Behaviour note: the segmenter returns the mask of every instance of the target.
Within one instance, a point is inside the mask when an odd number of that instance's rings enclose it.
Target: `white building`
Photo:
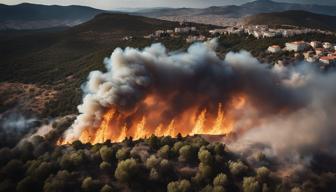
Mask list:
[[[276,53],[281,51],[281,49],[279,45],[273,45],[269,47],[268,47],[267,51],[271,53]]]
[[[182,28],[175,28],[174,32],[175,30],[175,33],[187,33],[191,31],[191,28],[189,27],[186,27]]]
[[[166,33],[170,34],[174,33],[174,30],[166,30]]]
[[[328,49],[330,49],[334,46],[332,44],[328,42],[324,42],[323,44],[323,48]]]
[[[286,49],[289,51],[294,51],[296,52],[303,51],[305,50],[307,46],[305,42],[303,41],[296,41],[294,42],[286,43]]]
[[[262,33],[258,31],[254,31],[253,34],[254,37],[259,39],[260,38],[262,37]]]
[[[318,41],[314,41],[310,42],[310,44],[313,48],[317,48],[321,47],[322,43]]]
[[[202,35],[198,36],[188,36],[186,40],[187,43],[191,43],[197,41],[205,41],[206,39],[206,37]]]
[[[271,37],[275,37],[276,35],[276,33],[272,32],[263,32],[263,37],[265,38],[266,37],[270,38]]]
[[[156,31],[155,32],[155,36],[159,37],[166,32],[163,30],[158,30]]]

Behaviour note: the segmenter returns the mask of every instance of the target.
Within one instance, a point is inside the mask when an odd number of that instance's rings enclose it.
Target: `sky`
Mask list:
[[[26,1],[18,0],[0,0],[0,3],[5,4],[12,5],[21,3],[26,2],[33,3],[51,5],[49,4],[66,5],[80,5],[89,6],[101,9],[105,9],[107,10],[121,8],[133,8],[156,7],[195,7],[199,8],[204,7],[226,5],[238,5],[249,2],[254,0],[52,0],[54,1],[46,0],[24,0]],[[276,0],[274,1],[283,2],[300,3],[311,4],[332,5],[336,5],[336,0]]]

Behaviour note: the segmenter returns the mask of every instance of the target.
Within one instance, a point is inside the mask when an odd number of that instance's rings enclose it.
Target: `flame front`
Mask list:
[[[90,127],[83,130],[79,139],[82,143],[101,143],[110,140],[114,142],[121,142],[127,137],[131,137],[135,140],[148,137],[152,135],[161,136],[169,136],[176,137],[179,133],[183,136],[190,135],[200,135],[204,134],[217,135],[226,135],[232,132],[239,117],[239,114],[246,104],[248,98],[244,95],[240,94],[234,96],[225,106],[221,103],[217,103],[215,109],[202,108],[198,106],[193,106],[185,109],[177,115],[167,119],[163,111],[169,111],[169,107],[162,101],[157,100],[154,96],[149,96],[144,100],[142,105],[135,112],[126,115],[118,112],[116,108],[112,108],[106,111],[99,125],[95,128]]]

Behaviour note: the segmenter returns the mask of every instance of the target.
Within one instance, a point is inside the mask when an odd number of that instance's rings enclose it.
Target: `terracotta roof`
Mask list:
[[[319,59],[321,60],[336,60],[336,56],[324,56]]]

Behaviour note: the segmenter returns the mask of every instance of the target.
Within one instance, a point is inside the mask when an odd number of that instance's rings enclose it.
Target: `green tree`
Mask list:
[[[167,186],[167,191],[170,192],[186,192],[190,191],[191,187],[191,185],[189,181],[187,180],[180,180],[182,181],[178,181],[170,182]]]
[[[225,192],[226,191],[224,187],[222,186],[214,186],[213,191],[214,192]]]
[[[235,162],[233,161],[229,161],[229,168],[231,173],[236,176],[240,176],[244,174],[248,171],[248,168],[243,162],[239,161]]]
[[[214,178],[213,183],[214,186],[224,186],[228,184],[228,179],[226,175],[227,174],[221,173],[219,174]]]
[[[261,181],[263,182],[267,182],[267,181],[269,178],[271,172],[270,171],[267,167],[261,167],[256,170],[257,174],[257,178]]]
[[[261,189],[260,186],[259,182],[255,179],[257,178],[251,177],[245,177],[243,180],[243,191],[246,192],[260,192]]]
[[[213,158],[211,154],[208,150],[204,149],[200,149],[198,153],[198,158],[202,163],[210,165],[213,161]]]
[[[99,166],[101,170],[107,171],[111,169],[111,164],[105,161],[101,162]]]
[[[111,148],[107,146],[103,146],[99,151],[101,157],[103,161],[108,162],[112,162],[114,157],[114,154],[112,148]]]
[[[6,166],[1,169],[1,173],[3,173],[4,174],[6,178],[8,178],[16,180],[22,178],[24,174],[25,168],[24,170],[24,166],[22,162],[22,161],[14,159],[10,161],[6,164]]]
[[[164,146],[160,148],[157,152],[158,156],[163,158],[167,158],[168,159],[170,155],[170,149],[169,145],[164,145]]]
[[[104,185],[101,189],[100,192],[113,192],[113,191],[112,187],[108,185]]]
[[[179,160],[183,162],[188,162],[192,159],[193,155],[192,147],[190,145],[186,145],[182,147],[179,150]]]
[[[41,191],[40,187],[37,182],[37,181],[32,178],[31,176],[28,176],[26,177],[19,182],[16,188],[17,191],[19,192],[36,191]]]
[[[131,158],[132,159],[127,159],[119,162],[115,171],[115,175],[116,179],[122,182],[130,182],[136,180],[139,175],[137,174],[139,174],[138,169],[139,171],[139,166],[136,161],[135,159]]]
[[[99,185],[98,181],[92,179],[92,177],[86,177],[82,182],[81,187],[83,190],[89,192],[98,191]]]
[[[119,161],[127,159],[129,157],[130,153],[128,148],[122,147],[124,148],[119,149],[116,154],[116,157]]]

